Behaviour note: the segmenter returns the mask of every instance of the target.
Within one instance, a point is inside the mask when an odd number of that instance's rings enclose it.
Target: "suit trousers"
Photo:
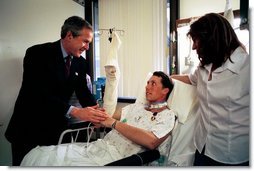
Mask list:
[[[21,143],[13,143],[11,144],[12,150],[12,165],[15,166],[20,166],[21,163],[25,155],[32,149],[38,145],[34,144],[31,144],[25,143],[19,142]]]

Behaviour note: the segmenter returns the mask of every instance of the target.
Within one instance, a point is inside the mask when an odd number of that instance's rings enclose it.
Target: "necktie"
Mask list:
[[[67,56],[65,59],[65,71],[66,77],[69,77],[70,73],[71,60],[71,56]]]

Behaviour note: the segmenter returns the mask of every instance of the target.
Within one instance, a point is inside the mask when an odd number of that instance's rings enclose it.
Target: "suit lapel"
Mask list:
[[[55,60],[55,64],[54,64],[55,66],[54,67],[56,68],[57,76],[60,80],[64,80],[68,78],[65,77],[65,64],[63,56],[61,49],[60,40],[54,43],[52,51],[56,54],[54,56]]]

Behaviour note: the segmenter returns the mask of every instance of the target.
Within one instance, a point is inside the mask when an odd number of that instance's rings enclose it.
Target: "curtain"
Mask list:
[[[118,32],[119,36],[122,41],[122,45],[118,52],[118,59],[121,72],[118,90],[118,95],[120,96],[136,97],[138,94],[139,85],[141,85],[147,74],[156,70],[166,71],[167,66],[166,62],[168,57],[167,54],[167,36],[166,31],[167,24],[166,9],[167,7],[166,0],[99,0],[99,29],[105,29],[114,28],[120,30],[124,30],[124,33]],[[107,32],[103,32],[99,38],[100,70],[101,76],[105,76],[104,66],[106,61],[106,55],[108,54],[110,42],[109,43],[108,36],[109,36]]]

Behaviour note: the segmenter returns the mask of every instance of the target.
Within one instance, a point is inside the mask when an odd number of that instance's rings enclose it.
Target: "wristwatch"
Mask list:
[[[116,119],[112,124],[111,127],[112,129],[116,129],[115,128],[117,121]]]

